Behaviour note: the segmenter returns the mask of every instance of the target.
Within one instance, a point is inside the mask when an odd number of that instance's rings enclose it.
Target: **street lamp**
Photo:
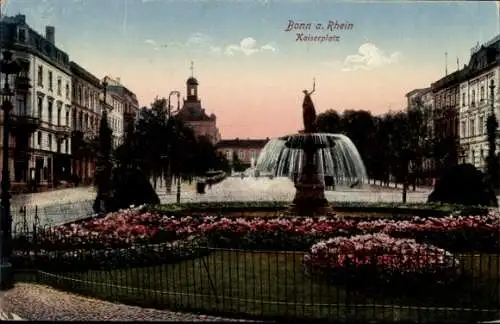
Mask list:
[[[180,110],[180,97],[181,93],[175,90],[170,92],[168,97],[167,116],[168,117],[167,122],[169,125],[171,122],[172,114],[173,112],[178,113]],[[176,199],[177,203],[180,203],[181,189],[181,183],[179,171],[177,169],[177,188]],[[167,174],[170,175],[171,169],[171,153],[170,142],[169,140],[168,147],[168,157],[169,155],[168,161]],[[171,98],[172,94],[177,96],[177,109],[174,111],[172,111]]]
[[[493,115],[494,113],[494,90],[496,86],[495,85],[494,80],[491,80],[489,88],[490,88],[491,104],[491,109]]]
[[[0,94],[2,103],[1,107],[4,113],[3,122],[3,141],[2,176],[1,189],[2,187],[1,200],[1,207],[2,209],[0,214],[1,220],[0,224],[1,228],[0,267],[0,290],[8,290],[13,288],[12,265],[10,262],[11,252],[11,237],[12,221],[10,211],[10,200],[11,196],[9,192],[10,188],[9,153],[10,113],[13,107],[12,100],[15,95],[14,88],[10,86],[17,84],[16,83],[17,76],[20,71],[20,65],[12,59],[13,54],[9,51],[4,51],[2,60],[0,62],[0,84],[2,85]]]

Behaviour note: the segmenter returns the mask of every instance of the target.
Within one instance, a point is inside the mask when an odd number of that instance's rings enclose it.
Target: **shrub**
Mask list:
[[[367,282],[401,284],[405,285],[415,283],[419,284],[423,282],[434,283],[448,283],[459,274],[459,263],[451,253],[432,245],[418,243],[412,239],[398,239],[382,233],[377,233],[347,237],[337,237],[316,243],[310,248],[309,252],[304,255],[303,264],[307,273],[314,276],[319,276],[330,280],[348,283],[352,279],[365,285]]]

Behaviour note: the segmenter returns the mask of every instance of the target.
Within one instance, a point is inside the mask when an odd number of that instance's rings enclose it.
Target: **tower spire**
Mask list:
[[[192,60],[191,63],[190,67],[191,73],[191,77],[194,77],[194,63]]]
[[[448,54],[446,50],[445,55],[445,75],[448,75]]]

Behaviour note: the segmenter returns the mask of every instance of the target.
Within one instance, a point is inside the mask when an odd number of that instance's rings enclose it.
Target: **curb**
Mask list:
[[[11,320],[18,321],[24,321],[24,319],[15,314],[11,313],[6,313],[2,311],[0,311],[0,321],[13,321]]]

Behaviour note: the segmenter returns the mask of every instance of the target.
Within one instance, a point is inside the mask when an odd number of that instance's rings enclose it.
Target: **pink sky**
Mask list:
[[[345,109],[361,109],[368,110],[375,114],[383,113],[389,110],[400,110],[406,107],[405,94],[413,89],[426,86],[441,76],[438,68],[421,69],[401,66],[387,67],[379,71],[363,70],[344,72],[319,62],[315,68],[294,69],[293,72],[281,73],[270,68],[267,74],[251,68],[239,67],[221,69],[198,62],[195,75],[200,83],[199,92],[203,107],[210,113],[217,114],[217,124],[224,138],[252,138],[273,137],[296,131],[302,128],[301,106],[303,97],[302,90],[312,87],[313,78],[316,77],[316,90],[313,99],[318,113],[331,108],[341,111]],[[157,95],[168,97],[169,90],[177,89],[185,94],[185,81],[189,74],[189,62],[185,61],[186,73],[178,72],[165,75],[162,71],[152,72],[148,79],[133,79],[134,71],[130,70],[120,75],[122,80],[136,92],[142,105],[146,105]],[[151,88],[149,84],[162,84],[163,92],[159,94],[158,87]]]
[[[171,90],[179,90],[185,95],[185,81],[190,75],[190,61],[195,61],[195,76],[200,82],[199,94],[206,112],[217,114],[217,123],[223,138],[265,138],[297,131],[302,128],[301,114],[302,90],[311,88],[313,78],[317,79],[317,92],[312,96],[318,113],[330,109],[341,111],[346,109],[367,110],[375,114],[406,108],[405,94],[413,89],[426,87],[445,75],[445,53],[447,51],[449,72],[456,71],[458,58],[461,65],[468,63],[472,45],[485,42],[498,34],[498,8],[495,2],[481,1],[308,1],[244,1],[82,0],[24,0],[9,2],[4,11],[9,16],[20,12],[26,15],[28,24],[43,34],[46,25],[56,26],[56,44],[69,55],[71,59],[98,77],[120,77],[124,85],[137,94],[141,106],[148,106],[156,96],[167,96]],[[341,41],[321,43],[296,41],[296,31],[285,31],[291,19],[301,22],[326,25],[331,21],[349,21],[355,28],[347,31],[330,31],[315,27],[305,32],[313,36],[338,35]]]

